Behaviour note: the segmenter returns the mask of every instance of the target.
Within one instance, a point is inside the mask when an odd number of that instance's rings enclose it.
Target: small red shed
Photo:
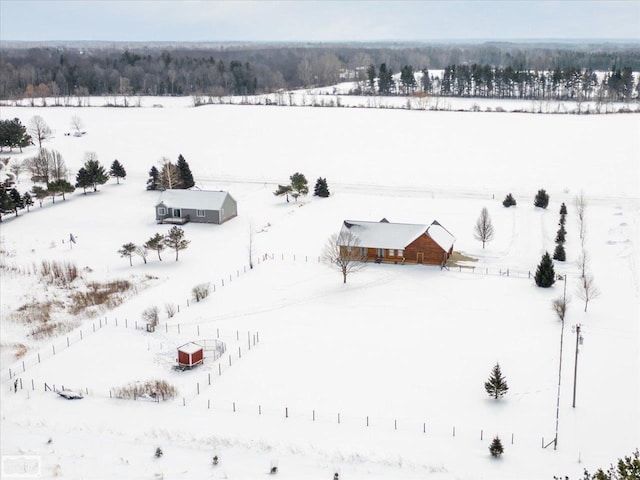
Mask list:
[[[188,343],[178,347],[178,363],[180,367],[191,368],[203,362],[204,356],[203,351],[203,347],[193,342]]]

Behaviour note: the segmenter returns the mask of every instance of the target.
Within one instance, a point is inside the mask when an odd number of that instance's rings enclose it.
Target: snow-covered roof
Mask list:
[[[178,351],[191,355],[203,349],[203,347],[195,343],[191,342],[188,343],[183,345],[178,348]]]
[[[344,220],[341,233],[348,231],[353,234],[358,238],[360,246],[371,248],[403,249],[423,234],[429,235],[443,250],[448,251],[452,246],[455,238],[435,220],[432,224],[414,224],[392,223],[383,218],[380,222]]]
[[[224,200],[229,195],[227,191],[188,190],[176,189],[162,191],[156,206],[163,204],[168,207],[184,208],[204,210],[212,210],[219,211],[222,207]]]

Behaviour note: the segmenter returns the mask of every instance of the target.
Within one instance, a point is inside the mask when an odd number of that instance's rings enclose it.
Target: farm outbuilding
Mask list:
[[[178,358],[177,360],[179,368],[192,368],[197,365],[203,363],[204,357],[204,350],[202,346],[197,344],[193,342],[188,343],[178,347]]]
[[[340,239],[348,239],[347,232],[357,239],[356,244],[340,245],[341,249],[346,249],[352,256],[366,261],[419,264],[444,265],[452,253],[455,237],[438,222],[434,221],[430,224],[415,224],[393,223],[384,218],[379,222],[344,220],[341,232]]]

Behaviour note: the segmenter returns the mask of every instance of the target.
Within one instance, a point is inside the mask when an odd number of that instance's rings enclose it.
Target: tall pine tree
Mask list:
[[[178,172],[180,178],[181,188],[188,189],[194,186],[195,184],[192,173],[188,164],[184,157],[180,154],[178,158],[177,164]]]
[[[324,198],[329,197],[330,195],[326,178],[319,177],[316,182],[314,189],[314,196],[318,196]]]
[[[149,177],[147,183],[146,190],[157,190],[161,188],[160,173],[156,167],[152,166],[149,172]]]
[[[534,206],[546,209],[549,203],[549,196],[544,189],[540,189],[537,193],[534,199]]]
[[[547,288],[552,286],[555,282],[555,273],[552,259],[548,252],[545,252],[541,259],[541,261],[537,268],[535,276],[535,282],[538,287]]]
[[[505,395],[508,390],[508,386],[505,377],[502,375],[499,363],[496,363],[492,370],[491,374],[487,382],[485,382],[485,389],[488,394],[494,399],[498,399]]]

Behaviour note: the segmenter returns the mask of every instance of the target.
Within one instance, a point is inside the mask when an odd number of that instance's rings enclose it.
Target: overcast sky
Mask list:
[[[352,0],[296,1],[130,0],[85,0],[64,1],[50,0],[0,0],[0,40],[56,40],[155,41],[314,41],[437,40],[539,39],[609,39],[640,40],[640,0],[608,0],[604,1],[564,0],[531,1],[521,0],[488,1],[482,0],[382,1]]]

